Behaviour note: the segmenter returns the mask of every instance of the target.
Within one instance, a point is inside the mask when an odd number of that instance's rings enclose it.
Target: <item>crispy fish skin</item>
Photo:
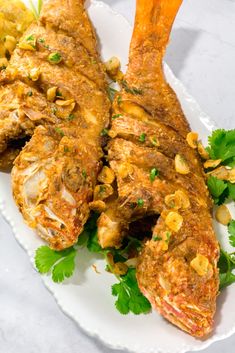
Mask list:
[[[162,66],[162,62],[172,25],[182,0],[167,1],[163,0],[137,0],[135,26],[130,48],[129,63],[122,90],[116,96],[113,106],[113,119],[109,134],[112,138],[108,146],[108,158],[110,166],[115,173],[118,197],[107,200],[107,210],[101,214],[98,223],[98,238],[103,248],[111,246],[119,247],[128,229],[131,222],[153,215],[160,215],[152,230],[152,239],[146,242],[139,257],[137,268],[137,278],[140,289],[158,311],[168,320],[183,330],[196,337],[206,336],[212,329],[219,283],[217,264],[219,253],[219,246],[212,226],[211,201],[205,181],[204,173],[198,153],[188,145],[186,138],[190,130],[189,126],[176,95],[165,79]],[[186,168],[182,170],[175,167],[177,156]]]
[[[36,50],[25,50],[20,47],[16,49],[12,56],[10,64],[2,77],[2,82],[12,92],[12,96],[17,100],[15,108],[23,110],[21,121],[18,125],[22,132],[33,135],[15,161],[12,173],[12,184],[14,198],[28,225],[36,229],[38,234],[47,241],[51,248],[59,250],[72,246],[77,240],[89,216],[90,210],[88,205],[92,198],[103,154],[101,147],[102,140],[101,131],[108,125],[110,105],[106,92],[106,82],[103,68],[96,50],[96,41],[93,29],[85,11],[81,0],[61,1],[48,1],[44,3],[39,23],[31,26],[25,34],[26,38],[36,38]],[[19,81],[25,98],[25,87],[29,87],[31,94],[27,95],[26,101],[15,95],[12,86],[17,85]],[[60,62],[56,63],[48,61],[49,54],[60,53]],[[49,100],[48,92],[51,88],[57,96]],[[38,75],[34,81],[32,70],[36,71]]]
[[[44,1],[40,21],[32,24],[24,34],[22,40],[27,43],[27,39],[33,36],[36,40],[36,50],[24,50],[19,47],[13,52],[8,69],[0,71],[0,154],[8,148],[10,141],[26,136],[31,136],[38,125],[53,125],[63,122],[69,114],[69,107],[58,107],[54,101],[47,101],[46,96],[47,90],[52,87],[57,87],[57,91],[72,98],[81,100],[88,110],[94,103],[88,91],[95,91],[96,98],[101,100],[105,90],[105,77],[103,67],[96,49],[96,40],[94,31],[83,6],[83,0],[69,2],[65,1]],[[53,67],[48,61],[48,56],[56,51],[62,56],[62,64]],[[32,72],[39,67],[38,80],[32,79]],[[103,113],[99,116],[106,123],[108,115]],[[103,99],[103,106],[107,105],[106,99]],[[67,84],[63,83],[66,76]],[[54,114],[57,109],[58,113]]]

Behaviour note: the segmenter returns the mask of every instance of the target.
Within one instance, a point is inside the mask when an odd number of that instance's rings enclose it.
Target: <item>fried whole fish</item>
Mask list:
[[[103,247],[120,246],[122,239],[128,231],[130,222],[152,215],[160,215],[157,221],[152,228],[152,239],[147,241],[139,257],[137,269],[137,278],[140,289],[158,311],[172,323],[194,336],[201,337],[207,335],[212,329],[219,283],[217,264],[219,253],[218,243],[212,226],[211,201],[207,188],[197,146],[193,141],[194,136],[191,132],[176,95],[165,79],[162,62],[172,25],[182,0],[137,0],[135,26],[130,48],[128,69],[122,84],[123,88],[116,96],[113,106],[113,119],[109,134],[112,138],[108,146],[108,158],[110,166],[116,177],[117,183],[117,196],[107,199],[107,211],[103,212],[98,221],[98,238]]]
[[[97,53],[95,35],[81,0],[49,0],[44,2],[39,22],[28,29],[11,58],[9,65],[2,75],[1,100],[6,108],[1,110],[3,116],[0,143],[2,152],[9,141],[23,135],[34,134],[17,158],[12,171],[12,183],[14,198],[28,225],[36,229],[39,235],[47,241],[52,248],[60,250],[73,245],[82,231],[90,212],[88,204],[92,199],[93,191],[101,164],[102,151],[101,146],[102,141],[101,132],[108,125],[110,104],[106,92],[106,83],[104,70]]]

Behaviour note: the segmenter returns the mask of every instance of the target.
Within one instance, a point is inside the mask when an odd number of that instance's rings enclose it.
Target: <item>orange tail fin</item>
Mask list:
[[[145,71],[145,62],[148,72],[150,67],[154,70],[154,68],[159,70],[159,65],[161,63],[169,38],[173,23],[181,4],[183,0],[136,0],[136,12],[134,30],[131,41],[129,57],[130,61],[128,71],[133,73],[136,61],[139,61],[136,57],[149,53],[154,52],[155,58],[155,64],[149,65],[149,61],[142,60],[142,70]]]

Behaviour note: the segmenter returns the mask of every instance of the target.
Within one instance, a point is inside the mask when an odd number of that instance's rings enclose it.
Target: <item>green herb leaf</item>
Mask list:
[[[159,174],[159,172],[157,168],[152,168],[150,172],[150,180],[153,182],[155,180],[156,176],[160,175]]]
[[[120,105],[122,101],[122,97],[120,95],[119,97],[118,95],[117,100],[118,105]]]
[[[101,131],[100,135],[103,136],[107,136],[109,131],[107,128],[105,128]]]
[[[73,248],[71,248],[71,251],[64,257],[63,257],[61,261],[60,261],[56,264],[55,265],[52,270],[52,277],[53,281],[58,283],[64,281],[65,278],[68,278],[72,276],[75,268],[75,262],[76,250]]]
[[[144,141],[145,143],[146,135],[145,133],[144,133],[142,133],[139,138],[139,141],[143,143]]]
[[[215,203],[220,203],[219,201],[220,196],[222,196],[223,192],[226,190],[227,186],[227,184],[223,181],[213,176],[210,176],[207,181],[207,184],[210,192],[214,199]]]
[[[63,130],[58,127],[55,127],[55,131],[63,137],[64,135],[65,137],[65,134]]]
[[[62,251],[55,251],[51,249],[47,246],[41,246],[36,250],[35,261],[35,265],[39,272],[43,274],[48,273],[52,270],[52,278],[54,282],[62,282],[66,278],[72,276],[75,266],[75,261],[76,251],[73,247]]]
[[[123,87],[127,93],[130,93],[134,95],[140,95],[142,94],[142,90],[135,87],[129,87],[127,83],[128,82],[124,80],[122,81],[121,82],[121,83]]]
[[[232,272],[228,272],[226,273],[220,273],[219,278],[220,276],[220,290],[225,288],[235,282],[235,276]]]
[[[113,102],[115,95],[118,91],[115,89],[109,86],[107,89],[108,96],[111,102]]]
[[[69,114],[68,119],[68,121],[72,121],[75,117],[74,114]]]
[[[220,256],[218,264],[218,267],[220,271],[220,289],[222,289],[231,284],[235,282],[235,276],[232,272],[235,268],[235,256],[234,254],[230,254],[225,251],[222,248],[220,251]]]
[[[122,116],[122,114],[116,114],[112,116],[112,120],[116,120],[115,119]]]
[[[209,147],[207,149],[211,159],[222,159],[222,161],[225,161],[231,158],[235,158],[235,129],[226,131],[222,129],[218,129],[218,130],[213,131],[212,135],[208,138],[209,143]]]
[[[235,247],[235,220],[233,220],[229,223],[228,227],[229,237],[229,241],[231,245],[231,246]]]
[[[141,198],[140,197],[137,201],[138,208],[139,207],[143,207],[144,205],[144,200]]]
[[[158,241],[162,240],[162,237],[158,236],[153,236],[153,241]]]
[[[120,276],[119,280],[120,282],[112,286],[112,295],[117,297],[115,304],[118,311],[122,314],[126,314],[131,312],[137,315],[142,313],[146,313],[150,311],[151,307],[149,302],[142,294],[139,289],[136,278],[136,269],[130,268],[125,276]]]
[[[233,184],[229,182],[228,181],[227,186],[228,186],[229,198],[233,200],[234,202],[235,200],[235,184]]]

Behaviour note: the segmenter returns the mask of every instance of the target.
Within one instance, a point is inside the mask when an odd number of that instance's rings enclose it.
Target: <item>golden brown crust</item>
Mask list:
[[[212,329],[219,283],[217,264],[219,253],[219,248],[212,225],[211,204],[199,155],[188,143],[186,138],[190,130],[176,95],[166,82],[162,68],[162,60],[174,18],[182,0],[165,1],[161,0],[137,0],[137,8],[135,26],[131,44],[129,65],[122,91],[117,94],[113,107],[115,118],[112,122],[110,133],[111,139],[108,148],[108,160],[116,176],[119,197],[114,201],[110,200],[107,204],[107,211],[103,212],[98,223],[98,236],[103,247],[112,240],[114,246],[120,245],[122,239],[128,229],[130,223],[148,216],[159,215],[156,225],[152,224],[152,239],[147,241],[139,258],[137,269],[137,279],[141,290],[155,308],[167,319],[193,336],[201,337],[207,335]]]
[[[3,93],[8,87],[13,98],[17,100],[15,108],[17,115],[22,110],[22,116],[17,119],[16,125],[20,132],[33,136],[17,158],[12,173],[12,181],[14,198],[26,221],[30,226],[36,229],[39,235],[47,241],[52,248],[59,250],[72,246],[77,240],[90,213],[89,204],[92,200],[93,192],[101,165],[100,159],[103,155],[101,148],[101,131],[108,126],[110,104],[106,94],[106,84],[104,70],[96,51],[96,42],[92,27],[83,6],[83,1],[70,1],[45,1],[39,23],[31,26],[22,38],[27,42],[19,46],[14,52],[9,66],[2,75]],[[17,134],[12,117],[7,110],[7,117],[1,121],[6,132],[7,118],[12,124],[2,139],[5,148],[11,134],[16,134],[10,138],[17,138]],[[24,50],[28,47],[27,38],[32,38],[37,42],[31,50]],[[50,61],[50,55],[59,54],[58,62]],[[18,94],[18,84],[23,87],[23,93]],[[30,89],[31,94],[25,94],[26,88]]]

